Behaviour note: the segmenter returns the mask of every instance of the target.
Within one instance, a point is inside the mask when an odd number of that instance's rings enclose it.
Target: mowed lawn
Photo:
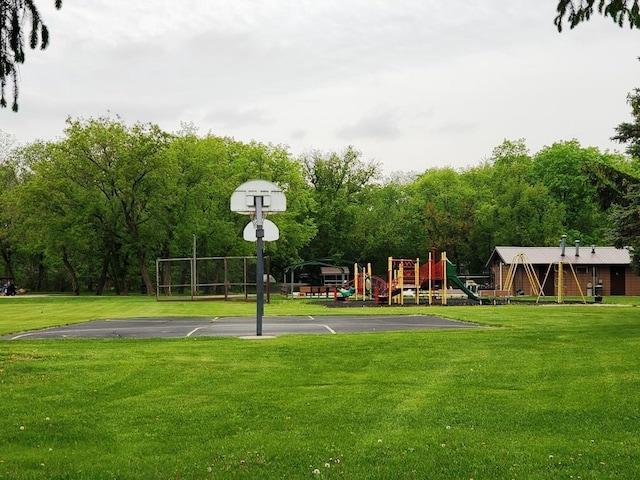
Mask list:
[[[0,341],[0,479],[177,479],[236,478],[285,479],[323,478],[382,479],[571,479],[638,478],[640,467],[640,308],[629,306],[555,306],[509,305],[497,306],[344,309],[345,314],[423,313],[477,322],[488,328],[332,335],[284,336],[273,339],[201,338],[166,340],[33,340]],[[0,299],[0,332],[7,333],[88,319],[125,317],[246,315],[255,312],[255,304],[211,302],[158,303],[147,298],[30,298]],[[282,300],[266,306],[265,315],[337,313],[322,306]]]

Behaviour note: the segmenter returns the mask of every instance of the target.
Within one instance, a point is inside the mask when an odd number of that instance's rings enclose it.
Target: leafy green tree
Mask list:
[[[620,124],[615,128],[616,134],[611,139],[626,145],[626,152],[636,163],[640,162],[640,88],[637,88],[627,95],[627,102],[631,107],[631,111],[633,122],[624,122]],[[640,170],[636,164],[636,169]]]
[[[633,122],[623,122],[615,128],[616,134],[612,139],[627,145],[626,151],[629,156],[626,160],[620,157],[608,158],[604,161],[594,162],[587,169],[590,178],[598,193],[600,202],[602,206],[609,209],[609,218],[612,224],[609,234],[616,248],[631,247],[632,264],[635,270],[640,273],[640,212],[640,89],[636,89],[628,95],[628,102],[631,107]]]
[[[13,235],[20,240],[21,248],[41,257],[42,267],[53,272],[60,268],[65,269],[73,294],[80,294],[80,278],[89,278],[96,267],[93,259],[100,255],[94,249],[100,243],[91,219],[92,212],[96,209],[97,196],[95,191],[73,181],[65,153],[60,144],[36,142],[19,150],[20,159],[29,170],[16,190],[13,199],[14,207],[14,224]],[[43,280],[33,283],[35,289],[41,289],[44,284]]]
[[[376,184],[370,185],[362,192],[360,204],[355,208],[355,217],[350,230],[351,234],[350,242],[355,248],[348,258],[363,264],[371,263],[375,272],[386,271],[388,257],[405,258],[423,258],[427,254],[422,211],[411,202],[412,189],[415,179],[392,178],[386,180],[380,185]]]
[[[597,9],[598,13],[610,18],[621,27],[626,23],[632,28],[636,28],[640,27],[640,8],[638,0],[559,0],[557,7],[557,15],[554,22],[558,29],[558,31],[562,31],[565,18],[571,29],[582,23],[588,21]]]
[[[10,239],[11,228],[12,224],[10,216],[15,187],[18,183],[18,177],[17,170],[14,164],[9,160],[8,153],[11,147],[11,141],[9,136],[5,134],[0,134],[0,152],[2,152],[2,158],[0,158],[0,256],[4,265],[4,270],[7,276],[15,278],[12,259],[13,249],[12,243]]]
[[[312,189],[312,196],[315,204],[314,219],[317,229],[317,234],[309,246],[307,258],[337,257],[352,260],[352,256],[357,253],[359,248],[351,235],[359,207],[365,204],[367,188],[379,178],[379,165],[374,162],[366,162],[361,159],[362,153],[350,146],[341,153],[332,152],[327,154],[315,151],[305,156],[301,160],[305,177]]]
[[[536,154],[533,160],[532,173],[535,181],[539,181],[546,186],[554,200],[563,206],[566,215],[563,224],[565,232],[569,237],[570,242],[577,239],[589,244],[602,244],[608,225],[605,211],[600,208],[595,187],[589,181],[587,167],[603,158],[603,154],[595,147],[582,148],[577,140],[572,140],[565,142],[559,142],[544,148]]]
[[[172,212],[162,251],[164,258],[191,255],[192,236],[196,234],[199,256],[255,255],[255,245],[243,240],[242,232],[250,217],[230,212],[229,200],[233,191],[245,181],[258,178],[278,184],[284,191],[287,197],[287,211],[279,214],[272,219],[281,232],[279,241],[266,244],[266,254],[270,256],[273,268],[283,269],[290,264],[300,260],[301,251],[315,234],[315,226],[310,218],[309,212],[313,203],[299,162],[292,158],[287,150],[279,146],[261,144],[256,142],[245,144],[232,139],[208,135],[201,138],[191,132],[174,138],[165,155],[178,165],[180,171],[176,187],[176,194],[180,207]]]
[[[153,124],[137,124],[129,128],[121,122],[105,118],[69,121],[61,148],[72,170],[67,173],[76,183],[98,195],[97,208],[92,212],[96,228],[101,234],[103,252],[108,252],[100,279],[104,279],[106,268],[110,264],[113,278],[117,281],[116,289],[124,293],[128,292],[127,276],[130,265],[136,265],[148,293],[152,294],[155,290],[149,274],[147,263],[158,249],[163,224],[166,220],[164,213],[176,201],[172,191],[177,172],[174,164],[166,161],[162,154],[167,145],[169,136]]]
[[[21,151],[29,170],[28,177],[15,196],[17,227],[13,230],[23,238],[23,244],[42,252],[45,262],[60,262],[68,272],[74,293],[79,293],[78,265],[85,277],[98,277],[96,293],[102,293],[108,274],[111,278],[118,293],[127,293],[129,272],[136,265],[148,292],[154,291],[147,267],[148,254],[153,252],[162,217],[161,211],[171,199],[170,188],[165,188],[172,177],[170,164],[159,160],[158,151],[162,149],[165,136],[157,127],[137,125],[129,129],[120,122],[103,118],[89,121],[69,120],[65,139],[55,144],[34,144]]]
[[[49,41],[49,30],[42,20],[39,12],[33,0],[0,0],[0,107],[7,108],[7,101],[5,95],[7,82],[11,80],[13,93],[12,110],[18,112],[18,65],[25,63],[25,52],[24,48],[25,38],[24,25],[25,19],[30,23],[29,44],[31,49],[39,48],[43,50],[47,48]],[[55,5],[57,9],[61,8],[63,0],[55,0]]]
[[[614,226],[610,232],[610,236],[613,243],[617,248],[631,247],[632,266],[637,273],[640,274],[640,255],[636,252],[640,252],[640,182],[629,185],[624,200],[624,204],[615,204],[611,207],[610,214],[610,218]]]
[[[469,244],[477,247],[482,254],[474,255],[485,260],[490,252],[486,246],[505,245],[525,246],[554,244],[563,232],[564,207],[551,196],[547,188],[535,180],[533,173],[533,161],[523,140],[506,141],[495,149],[490,159],[482,166],[467,174],[473,177],[476,194],[475,207],[475,220]]]
[[[415,212],[421,212],[421,218],[423,239],[419,243],[423,259],[432,247],[442,251],[446,251],[449,259],[460,267],[467,257],[467,248],[469,244],[469,235],[473,224],[474,192],[464,183],[459,172],[451,168],[430,169],[420,176],[412,187],[410,195],[411,199],[409,209]]]

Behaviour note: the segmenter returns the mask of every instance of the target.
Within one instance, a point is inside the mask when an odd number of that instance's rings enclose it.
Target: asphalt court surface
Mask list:
[[[158,318],[110,319],[13,334],[0,338],[4,340],[74,338],[174,338],[224,336],[245,337],[255,337],[257,333],[257,322],[255,317],[186,318]],[[320,316],[262,317],[262,336],[275,336],[289,334],[332,334],[366,332],[380,332],[479,327],[474,324],[423,315],[409,315],[405,316]]]

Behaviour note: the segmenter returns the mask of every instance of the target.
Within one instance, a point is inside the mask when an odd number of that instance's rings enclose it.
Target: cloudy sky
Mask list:
[[[168,131],[178,131],[182,122],[192,122],[201,133],[287,145],[295,156],[313,150],[340,151],[351,144],[361,151],[365,160],[379,161],[385,172],[418,171],[440,166],[462,168],[479,164],[505,139],[524,138],[532,153],[557,141],[576,139],[583,145],[613,150],[621,148],[609,140],[616,125],[631,118],[625,95],[640,84],[640,30],[622,29],[599,16],[576,28],[558,33],[553,23],[557,0],[243,0],[65,0],[60,11],[53,9],[54,0],[37,1],[52,38],[47,51],[28,51],[26,63],[20,68],[20,110],[17,114],[8,109],[0,110],[0,130],[13,135],[21,143],[62,137],[66,118],[118,115],[128,123],[153,122]]]

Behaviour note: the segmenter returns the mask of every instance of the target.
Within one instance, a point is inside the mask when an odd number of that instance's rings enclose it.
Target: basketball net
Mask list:
[[[255,211],[252,211],[250,214],[250,219],[255,229],[256,227],[257,229],[257,216]],[[263,210],[262,214],[263,224],[264,226],[264,220],[267,218],[268,214],[269,213]]]

